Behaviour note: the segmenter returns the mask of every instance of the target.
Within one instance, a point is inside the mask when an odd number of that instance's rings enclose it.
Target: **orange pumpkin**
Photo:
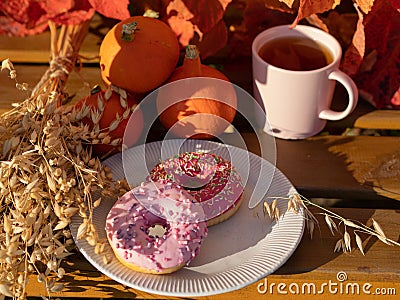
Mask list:
[[[180,52],[178,39],[170,27],[163,22],[153,18],[141,16],[135,16],[124,20],[115,25],[105,36],[101,44],[99,53],[100,57],[100,65],[102,78],[108,85],[112,84],[130,92],[137,93],[143,93],[151,90],[161,85],[171,74],[175,68],[179,59]]]
[[[197,47],[193,45],[186,46],[186,52],[182,67],[177,68],[171,76],[166,85],[161,88],[157,100],[157,107],[160,121],[166,128],[171,130],[176,136],[184,138],[209,138],[220,135],[233,120],[236,114],[237,102],[236,94],[234,89],[228,78],[222,73],[214,68],[202,64],[199,55]],[[199,77],[219,79],[221,80],[204,80]],[[188,78],[195,79],[185,82],[179,80]]]
[[[141,135],[143,127],[143,115],[140,109],[137,109],[139,95],[126,94],[126,98],[121,99],[121,95],[113,90],[101,90],[99,91],[95,91],[88,96],[79,101],[75,106],[76,111],[82,110],[84,106],[89,107],[92,112],[98,112],[102,115],[98,121],[98,129],[102,132],[106,133],[111,138],[105,137],[109,141],[100,140],[92,146],[93,154],[101,158],[105,158],[107,156],[121,151],[122,139],[124,138],[124,134],[129,118],[135,118],[135,124],[124,143],[129,147],[135,144]],[[95,129],[95,125],[91,118],[91,114],[90,114],[82,120],[85,124],[89,125],[91,129]],[[120,139],[120,142],[115,145],[110,144],[113,140]]]

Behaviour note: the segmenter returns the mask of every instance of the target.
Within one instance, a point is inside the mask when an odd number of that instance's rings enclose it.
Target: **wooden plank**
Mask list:
[[[376,110],[371,112],[370,112],[359,117],[356,121],[354,125],[356,127],[370,129],[379,129],[396,130],[400,130],[400,110]]]
[[[282,295],[277,292],[277,285],[281,283],[286,285],[286,292],[289,285],[314,284],[319,290],[330,281],[339,285],[340,283],[337,278],[338,272],[345,272],[348,278],[343,283],[355,283],[361,287],[368,282],[371,286],[370,292],[376,292],[376,288],[394,288],[397,296],[400,292],[400,252],[398,247],[389,246],[374,238],[369,238],[361,234],[365,251],[365,257],[358,250],[354,250],[350,253],[335,253],[333,249],[340,235],[333,236],[324,222],[323,215],[318,214],[318,210],[312,209],[314,214],[318,219],[320,225],[316,231],[312,240],[306,232],[297,249],[287,262],[273,274],[266,277],[267,282],[263,279],[242,289],[224,294],[208,297],[203,297],[200,299],[253,299],[268,295],[268,299],[282,299]],[[66,269],[68,274],[63,278],[67,282],[65,290],[51,296],[58,297],[125,298],[151,299],[160,298],[159,296],[143,292],[124,286],[102,274],[89,264],[81,255],[77,254],[67,259]],[[331,210],[343,217],[371,225],[372,218],[378,221],[387,234],[388,238],[399,240],[400,211],[394,210],[352,209],[340,209],[336,208]],[[45,291],[41,283],[37,282],[35,276],[31,276],[27,291],[29,296],[40,296],[45,295]],[[320,299],[319,295],[305,292],[296,295],[296,299]],[[341,294],[339,290],[335,293],[330,293],[326,287],[322,294],[329,299],[333,299]],[[262,288],[266,282],[271,289],[265,294],[259,294],[257,287]],[[170,300],[176,297],[162,297]],[[368,299],[375,299],[372,294]],[[363,290],[359,294],[363,296]]]
[[[77,101],[90,93],[90,89],[97,84],[105,88],[105,86],[101,78],[99,67],[92,67],[88,68],[83,68],[79,70],[73,71],[70,75],[64,90],[73,98],[73,101]],[[28,97],[27,93],[17,90],[15,86],[15,81],[10,79],[7,72],[5,71],[0,72],[0,113],[3,113],[12,108],[11,103],[20,102]],[[49,65],[31,65],[15,64],[14,66],[17,73],[17,79],[19,83],[28,83],[29,87],[32,89],[40,79],[47,69]]]
[[[305,140],[293,141],[280,139],[276,139],[277,153],[277,166],[289,179],[299,191],[307,197],[318,198],[346,199],[351,202],[353,206],[364,206],[379,207],[392,206],[399,207],[395,200],[400,200],[400,137],[351,136],[317,136]],[[244,132],[242,136],[246,139],[248,150],[260,154],[260,147],[264,147],[263,152],[268,153],[267,144],[261,133],[261,140],[254,134]]]
[[[50,56],[50,34],[48,30],[40,34],[22,37],[0,35],[0,60],[8,58],[13,62],[18,63],[48,63]],[[99,60],[99,49],[102,38],[108,29],[110,24],[104,24],[104,29],[102,26],[103,20],[96,14],[90,26],[90,30],[83,42],[80,50],[81,60],[83,62],[92,62],[97,63]]]

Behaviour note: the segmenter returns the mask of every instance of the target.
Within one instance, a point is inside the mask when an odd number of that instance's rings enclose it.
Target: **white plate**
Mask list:
[[[209,228],[209,232],[201,247],[200,254],[187,266],[174,273],[166,275],[153,275],[134,272],[123,265],[115,258],[108,264],[104,264],[101,255],[96,255],[93,248],[87,244],[86,240],[77,240],[76,236],[81,220],[78,216],[73,217],[70,227],[77,246],[83,255],[100,271],[111,278],[123,284],[142,291],[162,295],[187,297],[213,295],[240,289],[272,273],[285,263],[295,250],[302,236],[304,228],[304,213],[286,212],[278,222],[272,222],[263,215],[261,204],[252,210],[247,206],[251,197],[268,197],[287,196],[296,192],[289,180],[269,162],[240,148],[202,140],[166,140],[162,142],[150,143],[131,148],[106,160],[105,164],[110,166],[116,179],[127,177],[129,183],[135,185],[144,180],[148,173],[160,160],[181,152],[200,150],[214,153],[230,159],[241,175],[245,186],[242,204],[237,213],[227,221]],[[103,199],[102,204],[95,209],[93,219],[99,231],[100,238],[106,238],[105,227],[105,219],[115,199]],[[281,212],[286,211],[287,205],[286,200],[280,200],[277,205]],[[113,255],[111,248],[107,243],[105,251]]]

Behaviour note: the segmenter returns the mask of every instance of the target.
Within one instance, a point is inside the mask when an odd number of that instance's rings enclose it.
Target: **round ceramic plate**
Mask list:
[[[202,140],[166,140],[161,142],[150,143],[131,148],[104,161],[112,170],[115,179],[126,178],[131,185],[136,185],[145,179],[149,171],[161,160],[179,153],[189,151],[202,151],[211,152],[230,160],[241,175],[245,187],[242,204],[236,214],[226,221],[209,228],[209,233],[202,245],[199,255],[187,266],[171,274],[163,275],[153,275],[135,272],[124,266],[115,257],[109,264],[104,264],[102,255],[96,255],[93,248],[83,239],[77,241],[76,236],[81,220],[79,216],[73,217],[70,227],[77,246],[83,255],[100,271],[111,278],[123,284],[142,291],[162,295],[187,297],[213,295],[240,289],[272,273],[285,263],[295,250],[302,236],[304,228],[304,215],[302,211],[295,213],[291,211],[287,212],[287,200],[278,200],[278,208],[283,214],[278,222],[271,222],[263,213],[262,204],[250,209],[248,205],[251,198],[272,201],[271,197],[286,197],[296,192],[289,180],[269,162],[245,150],[231,146]],[[116,199],[103,199],[100,206],[95,209],[93,219],[98,229],[100,238],[106,239],[105,224],[106,216]],[[113,257],[112,248],[107,244],[104,252]]]

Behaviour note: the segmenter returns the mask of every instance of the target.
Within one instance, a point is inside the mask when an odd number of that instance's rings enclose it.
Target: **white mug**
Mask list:
[[[342,53],[341,46],[333,36],[319,29],[310,26],[298,25],[292,29],[287,25],[270,28],[262,32],[253,40],[252,47],[253,89],[255,99],[265,112],[255,111],[263,119],[258,118],[264,131],[269,134],[279,138],[288,139],[303,139],[317,134],[325,127],[327,120],[339,120],[348,116],[356,107],[358,96],[358,90],[353,80],[339,69]],[[274,66],[263,60],[260,56],[259,51],[267,42],[284,37],[300,37],[314,41],[322,45],[329,50],[332,61],[320,68],[306,71],[293,71]],[[330,109],[336,81],[340,82],[347,91],[349,100],[346,108],[341,113]]]

